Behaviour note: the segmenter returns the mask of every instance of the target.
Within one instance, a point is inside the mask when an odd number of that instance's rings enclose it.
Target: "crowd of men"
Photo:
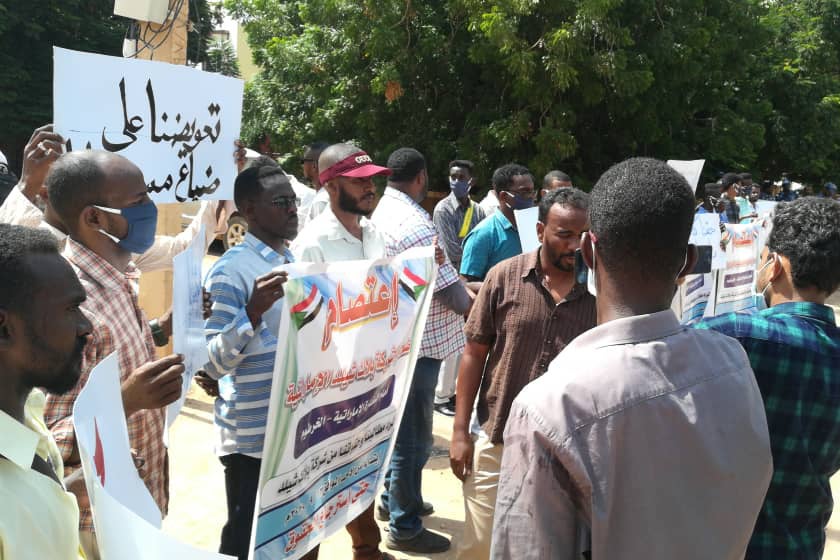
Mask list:
[[[245,239],[217,260],[205,278],[207,363],[197,382],[215,398],[216,453],[224,467],[227,514],[219,551],[243,559],[248,557],[286,274],[275,268],[289,262],[331,262],[388,258],[413,247],[440,245],[435,290],[381,500],[347,524],[355,560],[388,558],[376,518],[389,523],[385,543],[389,550],[431,554],[449,550],[449,539],[424,527],[423,518],[435,512],[422,495],[422,473],[431,453],[433,411],[454,416],[450,453],[451,472],[462,482],[465,520],[457,556],[466,560],[616,558],[820,558],[833,505],[829,479],[840,467],[840,331],[826,299],[840,287],[840,203],[828,186],[822,196],[797,198],[788,183],[777,196],[732,173],[694,193],[681,174],[659,160],[633,157],[606,170],[589,194],[573,187],[568,175],[552,170],[537,190],[530,170],[511,162],[492,173],[492,190],[480,204],[471,198],[476,170],[468,159],[454,159],[448,167],[450,192],[429,214],[421,205],[428,191],[427,161],[415,148],[399,148],[382,167],[356,145],[316,143],[302,157],[309,188],[295,181],[270,157],[246,158],[244,148],[236,146],[235,204],[249,226]],[[204,203],[190,228],[175,237],[155,236],[157,212],[139,168],[119,155],[96,151],[62,153],[63,139],[45,126],[35,131],[25,150],[22,177],[0,206],[0,355],[4,386],[0,396],[0,558],[99,558],[89,500],[79,476],[80,458],[72,421],[72,407],[92,368],[114,350],[119,354],[122,397],[137,470],[165,516],[170,492],[167,449],[163,444],[164,407],[180,397],[183,356],[156,357],[155,346],[165,346],[172,329],[170,314],[148,321],[137,299],[140,272],[171,268],[173,259],[206,225],[205,247],[214,239],[217,203]],[[752,218],[755,202],[766,196],[781,199],[754,283],[768,309],[707,319],[692,328],[681,325],[670,308],[675,289],[697,262],[697,249],[688,243],[695,212],[717,212],[727,224]],[[522,252],[515,211],[533,207],[538,201],[537,250]],[[377,198],[376,176],[386,178],[384,192]]]

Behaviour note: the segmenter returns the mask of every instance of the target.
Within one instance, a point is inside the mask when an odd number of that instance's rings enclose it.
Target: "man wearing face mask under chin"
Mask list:
[[[486,218],[474,228],[464,241],[464,247],[460,270],[461,275],[471,282],[480,283],[495,264],[522,253],[521,245],[516,225],[514,210],[525,209],[533,206],[536,193],[532,176],[529,170],[523,166],[511,162],[499,168],[493,173],[492,184],[500,202],[499,210]],[[478,289],[480,285],[472,284],[470,289]]]
[[[805,198],[777,206],[771,232],[756,275],[757,302],[765,309],[756,314],[729,314],[699,322],[695,328],[715,330],[738,340],[747,353],[763,398],[770,435],[774,474],[747,550],[747,558],[821,558],[825,542],[825,528],[833,509],[829,478],[840,468],[840,410],[837,406],[840,389],[837,368],[840,363],[840,334],[833,309],[824,303],[840,286],[840,203],[825,199]]]

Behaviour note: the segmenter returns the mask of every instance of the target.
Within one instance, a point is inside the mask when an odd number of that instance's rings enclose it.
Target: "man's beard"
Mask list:
[[[81,374],[82,359],[86,341],[85,337],[79,339],[71,355],[62,361],[57,352],[47,349],[41,337],[37,335],[31,338],[34,347],[41,349],[45,364],[53,364],[47,372],[41,371],[30,371],[28,377],[36,381],[38,385],[51,394],[62,395],[74,388],[77,384]],[[54,364],[61,364],[60,366]]]
[[[553,255],[549,249],[549,259],[553,266],[560,270],[564,272],[574,272],[574,264],[568,264],[562,259],[569,257],[574,258],[575,254],[571,253],[564,254],[557,256]]]
[[[367,216],[370,212],[369,210],[365,210],[360,207],[358,201],[350,196],[343,188],[339,187],[338,191],[339,191],[338,205],[341,210],[347,212],[363,216]]]

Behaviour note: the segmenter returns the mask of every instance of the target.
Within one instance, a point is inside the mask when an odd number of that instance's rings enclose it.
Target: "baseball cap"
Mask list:
[[[338,176],[356,178],[366,178],[378,175],[391,175],[391,171],[389,168],[376,165],[368,154],[363,151],[359,151],[334,164],[328,168],[319,172],[319,179],[322,185]]]

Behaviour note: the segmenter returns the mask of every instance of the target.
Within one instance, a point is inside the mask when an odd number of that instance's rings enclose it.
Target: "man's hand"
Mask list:
[[[246,153],[244,144],[238,139],[234,141],[236,149],[234,153],[234,157],[235,163],[237,167],[237,172],[241,172],[244,168],[247,162],[246,159]]]
[[[211,316],[212,312],[212,301],[210,293],[206,289],[202,288],[202,299],[203,297],[202,305],[203,317],[206,321]]]
[[[203,370],[199,370],[193,378],[197,385],[209,396],[214,398],[219,396],[219,385],[217,380],[213,379]]]
[[[45,178],[53,162],[62,155],[64,140],[61,136],[53,132],[53,124],[48,124],[35,130],[24,149],[24,156],[20,182],[23,186],[23,193],[30,201],[34,202],[36,198],[41,192]]]
[[[172,334],[172,306],[171,308],[158,318],[158,324],[167,338],[170,338]]]
[[[435,255],[435,260],[438,266],[442,266],[446,261],[446,256],[444,251],[439,244],[437,235],[433,240]]]
[[[453,473],[458,479],[464,482],[466,478],[472,474],[474,450],[474,443],[469,433],[454,432],[450,446],[450,466]]]
[[[253,290],[249,301],[246,307],[246,312],[254,328],[255,328],[262,322],[262,315],[272,307],[272,305],[284,295],[283,284],[287,281],[288,275],[286,272],[273,271],[269,273],[259,277],[255,280]]]
[[[140,410],[161,408],[177,400],[181,396],[182,382],[182,376],[184,372],[183,355],[174,354],[164,358],[148,363],[134,370],[122,384],[121,389],[126,418]]]

